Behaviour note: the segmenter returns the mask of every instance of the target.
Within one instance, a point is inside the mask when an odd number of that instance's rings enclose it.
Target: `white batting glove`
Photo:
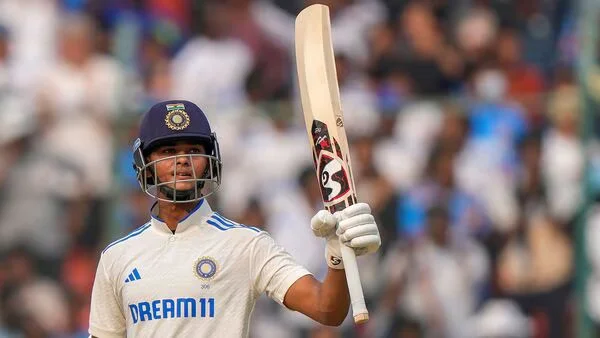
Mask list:
[[[326,210],[321,210],[315,214],[311,220],[311,228],[316,236],[325,238],[327,242],[326,249],[326,259],[328,266],[334,269],[344,269],[340,246],[340,242],[349,247],[353,248],[357,256],[377,251],[381,244],[381,240],[377,226],[371,212],[369,205],[365,203],[357,203],[341,211],[332,214]]]

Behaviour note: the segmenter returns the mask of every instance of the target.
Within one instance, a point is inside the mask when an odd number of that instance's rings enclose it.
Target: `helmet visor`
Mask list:
[[[142,190],[151,196],[159,200],[175,203],[183,203],[197,201],[210,195],[217,191],[220,185],[220,176],[221,164],[220,159],[212,155],[200,154],[187,154],[183,155],[175,155],[162,158],[152,161],[144,165],[138,172],[138,181],[140,182]]]

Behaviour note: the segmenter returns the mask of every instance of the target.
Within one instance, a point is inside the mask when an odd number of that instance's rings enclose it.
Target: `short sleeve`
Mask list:
[[[124,337],[126,329],[125,319],[120,302],[117,297],[112,284],[106,272],[104,265],[105,256],[102,254],[97,270],[93,287],[90,312],[90,322],[89,333],[93,336],[101,338],[110,337]]]
[[[251,262],[252,275],[254,282],[254,288],[256,293],[261,294],[264,292],[271,298],[281,304],[283,304],[285,295],[292,284],[302,277],[311,274],[309,271],[297,263],[289,253],[285,251],[283,247],[277,245],[274,241],[265,231],[255,237],[252,247]]]

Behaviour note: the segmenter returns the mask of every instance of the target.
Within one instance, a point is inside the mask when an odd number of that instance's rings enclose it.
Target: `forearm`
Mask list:
[[[345,318],[347,314],[350,302],[348,289],[344,270],[336,270],[330,268],[324,281],[320,282],[311,275],[304,276],[297,281],[291,286],[286,295],[284,301],[285,306],[292,310],[300,312],[320,323],[325,325],[336,326],[341,324]]]
[[[325,279],[321,284],[319,288],[318,301],[318,308],[323,320],[321,322],[327,325],[337,325],[341,324],[347,315],[350,303],[350,299],[344,270],[338,270],[329,268]]]

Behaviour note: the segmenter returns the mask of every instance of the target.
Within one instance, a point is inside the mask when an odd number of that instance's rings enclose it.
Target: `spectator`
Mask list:
[[[515,30],[506,29],[500,32],[498,39],[497,50],[497,56],[499,64],[506,76],[507,86],[507,98],[520,104],[525,111],[526,118],[532,126],[539,127],[543,120],[543,116],[542,93],[546,86],[541,72],[534,65],[528,64],[523,60],[521,43]]]
[[[536,318],[535,322],[548,337],[565,337],[566,317],[569,283],[573,269],[572,262],[573,249],[569,240],[562,230],[554,223],[543,215],[538,215],[527,222],[517,231],[512,233],[506,245],[500,254],[497,263],[498,283],[501,294],[511,297],[531,316]]]
[[[414,188],[409,190],[399,201],[400,205],[397,223],[399,233],[402,233],[409,237],[415,238],[421,236],[425,230],[427,210],[440,203],[447,203],[451,227],[455,228],[456,232],[465,235],[476,235],[483,236],[489,231],[486,210],[478,199],[455,184],[456,180],[454,168],[455,164],[455,154],[439,143],[431,154],[426,168],[424,178]]]
[[[231,9],[224,3],[212,0],[203,3],[199,10],[199,18],[194,30],[194,36],[186,43],[173,60],[172,67],[172,79],[173,87],[172,96],[201,103],[211,122],[219,119],[220,115],[235,113],[239,114],[247,102],[244,86],[245,81],[250,73],[254,61],[251,51],[240,41],[231,37],[231,30],[232,16]]]
[[[508,300],[492,299],[485,303],[481,309],[471,320],[470,331],[468,337],[478,338],[491,337],[502,337],[527,338],[533,335],[532,325],[529,318],[525,317],[523,313],[515,303]]]
[[[357,194],[361,200],[367,202],[371,206],[373,215],[375,216],[380,226],[380,232],[385,233],[382,237],[383,241],[380,252],[384,253],[389,245],[391,245],[396,239],[396,229],[394,228],[396,208],[395,202],[397,197],[396,192],[393,186],[386,177],[381,174],[373,157],[377,139],[372,136],[367,136],[354,139],[351,144],[353,163],[353,173],[357,191]],[[377,266],[377,261],[369,264],[374,267]],[[368,276],[376,276],[376,273],[371,272]]]
[[[23,1],[19,0],[5,0],[0,3],[0,24],[6,27],[10,34],[9,40],[11,48],[11,55],[10,59],[13,68],[11,76],[11,81],[20,92],[26,96],[26,100],[33,100],[41,75],[53,68],[55,59],[54,50],[56,43],[56,31],[59,25],[61,12],[59,10],[58,1],[32,0]],[[27,16],[27,24],[22,23]]]
[[[5,277],[3,290],[4,292],[2,306],[0,313],[4,314],[4,319],[13,325],[12,330],[14,334],[32,337],[56,336],[67,333],[69,317],[66,298],[59,284],[54,280],[38,276],[36,272],[35,259],[27,249],[17,248],[5,252],[3,264]]]
[[[360,137],[372,134],[376,131],[380,123],[380,119],[377,110],[377,101],[376,96],[370,84],[357,66],[349,58],[342,54],[338,54],[335,58],[338,83],[340,87],[340,96],[343,103],[345,126],[348,137]]]
[[[489,260],[483,248],[477,243],[468,238],[461,239],[456,237],[450,226],[449,215],[445,207],[436,205],[429,209],[425,237],[408,247],[398,247],[390,251],[385,260],[386,281],[387,289],[384,293],[388,309],[417,320],[425,325],[427,336],[444,337],[465,337],[466,322],[473,313],[480,299],[482,287],[489,274]]]
[[[103,222],[104,210],[112,183],[113,146],[111,136],[111,129],[121,107],[122,76],[120,67],[112,57],[96,53],[94,49],[95,27],[91,19],[82,14],[70,14],[65,16],[60,27],[59,60],[57,65],[45,74],[39,88],[36,107],[42,120],[40,141],[44,151],[76,168],[82,174],[82,193],[89,198],[91,211],[96,214],[86,226],[81,239],[95,244]]]
[[[542,173],[547,183],[549,210],[554,219],[563,224],[571,224],[582,200],[583,192],[580,183],[583,177],[585,157],[583,145],[580,140],[578,129],[580,117],[579,100],[579,91],[572,85],[556,87],[548,104],[549,108],[551,125],[544,138],[542,152]]]
[[[14,125],[12,129],[14,140],[2,145],[6,151],[4,177],[0,177],[2,188],[0,203],[0,251],[5,251],[17,245],[25,247],[38,257],[43,257],[43,264],[38,267],[51,276],[57,277],[61,261],[73,240],[73,231],[83,220],[78,212],[78,204],[74,202],[82,195],[79,186],[82,182],[81,172],[77,168],[46,152],[34,141],[33,131],[30,126],[31,120],[25,119]]]
[[[253,63],[251,72],[247,80],[249,89],[248,93],[252,101],[257,102],[268,100],[277,100],[286,99],[290,97],[291,82],[289,64],[289,57],[286,49],[275,42],[263,31],[253,11],[253,1],[245,0],[232,0],[227,3],[231,13],[231,35],[243,42],[252,54]]]

